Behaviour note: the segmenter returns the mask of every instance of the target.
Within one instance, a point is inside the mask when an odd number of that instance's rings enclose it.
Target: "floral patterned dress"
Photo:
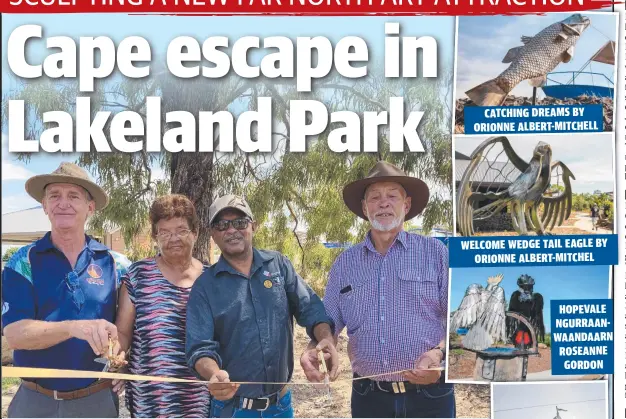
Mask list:
[[[122,279],[128,290],[130,299],[135,306],[136,316],[128,366],[130,374],[163,376],[190,379],[197,379],[186,363],[185,348],[185,334],[186,308],[191,288],[178,287],[170,283],[163,275],[159,269],[155,258],[148,258],[131,265],[127,273]],[[210,395],[206,384],[198,383],[174,383],[139,381],[126,381],[126,403],[132,417],[210,417]]]

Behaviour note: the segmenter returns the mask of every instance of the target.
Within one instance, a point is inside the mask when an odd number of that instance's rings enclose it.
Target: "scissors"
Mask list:
[[[320,367],[321,371],[324,375],[324,383],[326,384],[327,388],[327,397],[330,402],[332,400],[331,396],[330,387],[329,376],[328,372],[324,358],[324,354],[323,351],[319,351],[318,354],[318,358],[320,363]]]
[[[103,372],[108,372],[110,367],[111,362],[109,359],[102,357],[98,357],[100,358],[96,358],[94,361],[105,365],[102,371]]]

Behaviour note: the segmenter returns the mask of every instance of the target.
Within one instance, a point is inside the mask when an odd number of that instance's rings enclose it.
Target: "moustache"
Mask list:
[[[237,240],[243,240],[243,235],[239,233],[235,233],[229,236],[226,236],[224,240],[227,242],[229,242]]]

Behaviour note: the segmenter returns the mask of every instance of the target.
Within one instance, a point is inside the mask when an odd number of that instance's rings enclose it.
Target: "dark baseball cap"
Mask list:
[[[243,213],[252,219],[254,219],[252,212],[248,204],[242,197],[235,195],[230,194],[220,197],[213,202],[209,209],[209,225],[212,225],[216,218],[219,213],[227,209],[231,209],[239,211]]]

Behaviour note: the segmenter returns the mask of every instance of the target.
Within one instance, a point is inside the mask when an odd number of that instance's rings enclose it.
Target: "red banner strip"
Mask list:
[[[148,14],[161,14],[195,16],[218,15],[308,15],[327,16],[386,15],[492,15],[541,14],[549,12],[569,12],[602,9],[624,1],[591,0],[399,0],[3,0],[0,5],[0,13],[107,13]]]

